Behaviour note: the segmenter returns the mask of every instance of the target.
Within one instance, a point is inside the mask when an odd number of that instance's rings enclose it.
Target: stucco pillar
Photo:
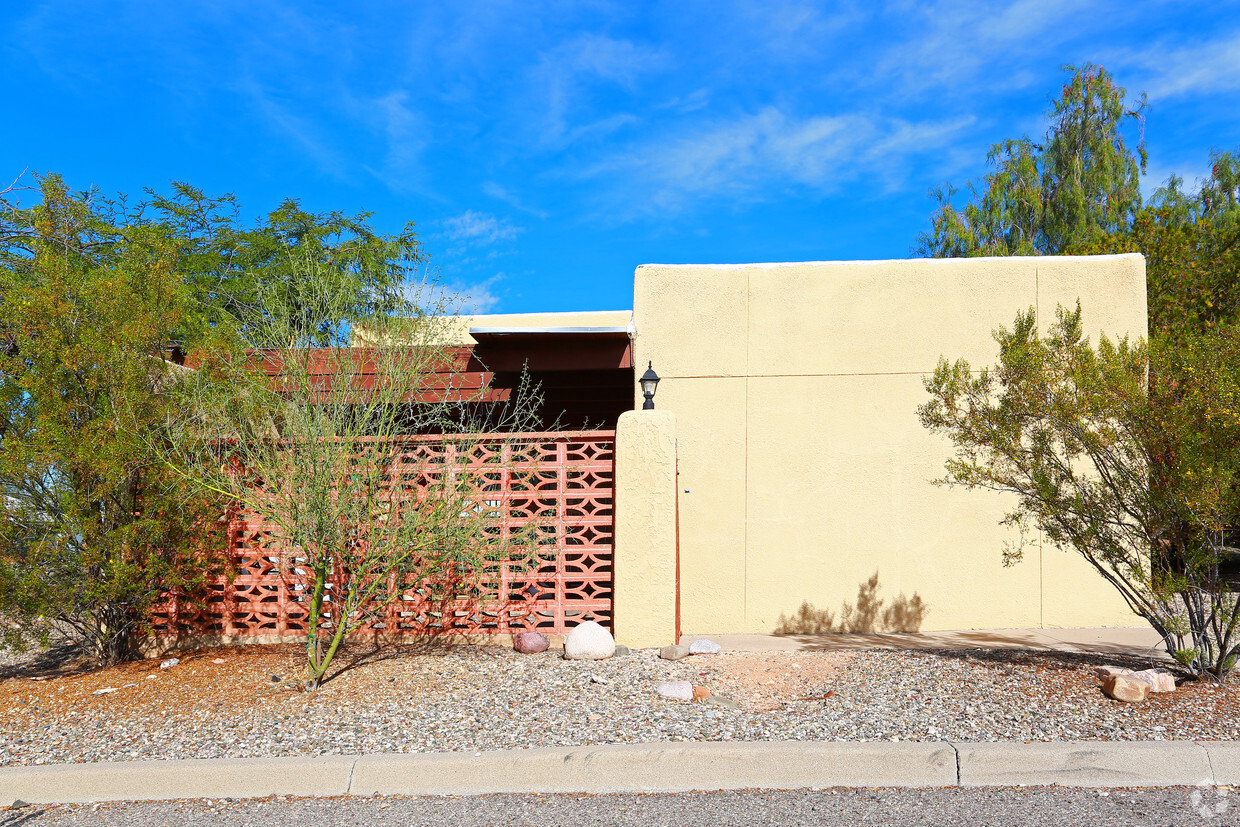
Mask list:
[[[615,457],[615,494],[613,580],[613,629],[617,642],[632,647],[657,647],[676,643],[677,583],[677,500],[675,415],[670,411],[633,411],[622,413],[617,423]]]

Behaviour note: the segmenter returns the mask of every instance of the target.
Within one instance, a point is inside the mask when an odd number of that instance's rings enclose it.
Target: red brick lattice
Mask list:
[[[535,530],[539,539],[537,567],[509,560],[498,563],[484,576],[490,597],[480,602],[473,591],[435,599],[426,584],[410,583],[394,601],[360,629],[364,633],[408,635],[514,633],[533,629],[560,635],[587,619],[611,626],[612,600],[614,431],[508,434],[469,442],[471,463],[488,469],[480,478],[478,499],[497,514],[495,531]],[[171,599],[153,612],[153,631],[158,635],[195,635],[294,638],[305,635],[307,590],[296,562],[274,537],[278,529],[255,514],[237,513],[227,522],[229,575],[211,576],[198,600]],[[419,472],[403,479],[418,479],[453,451],[453,436],[408,437],[399,457]]]

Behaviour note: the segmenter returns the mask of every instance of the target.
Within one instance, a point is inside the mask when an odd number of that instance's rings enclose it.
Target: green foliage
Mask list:
[[[227,323],[246,330],[275,312],[284,316],[280,323],[318,334],[311,339],[315,345],[327,344],[339,322],[408,310],[402,291],[416,265],[424,259],[411,223],[395,237],[376,233],[369,223],[370,214],[347,215],[339,212],[316,214],[305,211],[296,200],[287,200],[252,227],[245,227],[239,222],[237,203],[232,196],[213,198],[184,183],[174,183],[171,196],[148,191],[149,201],[131,214],[135,220],[149,223],[175,240],[182,252],[177,265],[209,324]],[[313,261],[316,279],[331,281],[332,306],[322,306],[323,284],[309,282],[307,272],[294,261]]]
[[[194,307],[177,271],[178,249],[154,228],[111,224],[112,207],[89,194],[70,194],[58,177],[40,179],[41,205],[24,209],[0,203],[0,455],[0,489],[5,497],[0,533],[0,613],[7,623],[7,643],[18,644],[71,628],[101,662],[130,657],[146,624],[147,610],[165,589],[197,579],[209,563],[203,550],[211,520],[222,510],[208,499],[187,496],[148,448],[159,439],[175,367],[161,358],[172,331],[183,328]]]
[[[1144,170],[1146,158],[1142,142],[1138,140],[1135,157],[1125,143],[1122,131],[1127,122],[1141,122],[1144,100],[1134,109],[1125,108],[1125,92],[1104,69],[1087,64],[1081,68],[1065,67],[1072,74],[1048,115],[1052,123],[1040,144],[1026,137],[994,145],[986,158],[993,171],[967,188],[971,199],[960,209],[951,203],[958,191],[950,187],[935,193],[938,203],[930,231],[919,238],[917,254],[933,257],[1036,255],[1062,253],[1068,248],[1124,229],[1141,206],[1138,174]]]
[[[1225,678],[1240,651],[1239,561],[1230,522],[1240,510],[1240,455],[1233,448],[1240,440],[1240,332],[1227,328],[1152,345],[1102,338],[1095,349],[1082,337],[1079,305],[1074,313],[1061,310],[1047,337],[1039,336],[1033,311],[1018,314],[1013,330],[998,330],[999,364],[975,374],[967,362],[943,360],[925,385],[932,399],[918,410],[923,426],[951,438],[956,448],[942,483],[1009,492],[1018,498],[1004,522],[1022,529],[1037,528],[1059,547],[1074,549],[1117,589],[1131,608],[1153,625],[1191,673]],[[1155,379],[1146,379],[1151,358],[1161,368]],[[1019,546],[1004,555],[1009,563],[1020,558]]]
[[[305,586],[299,593],[308,620],[307,685],[316,689],[326,677],[342,642],[407,589],[440,590],[444,599],[483,597],[481,575],[523,548],[532,553],[532,536],[498,532],[494,518],[500,503],[485,499],[500,474],[512,473],[501,451],[480,450],[482,431],[525,429],[524,417],[537,408],[537,399],[515,400],[501,421],[477,421],[459,401],[459,370],[444,346],[446,318],[434,314],[412,317],[372,316],[364,321],[371,341],[388,344],[363,348],[340,347],[345,332],[334,321],[353,313],[351,291],[343,290],[332,268],[307,251],[291,250],[288,263],[305,292],[298,308],[292,308],[277,295],[278,285],[259,284],[256,295],[261,324],[243,322],[252,351],[218,354],[178,386],[183,415],[169,420],[179,452],[172,462],[206,493],[220,494],[273,525],[273,555],[280,555],[286,577]],[[452,433],[436,444],[415,435]],[[329,346],[317,346],[327,333]]]
[[[1184,192],[1181,179],[1173,177],[1155,193],[1149,205],[1136,214],[1131,224],[1119,230],[1070,247],[1067,252],[1078,254],[1140,252],[1146,256],[1147,289],[1150,335],[1154,338],[1177,338],[1199,331],[1219,330],[1220,326],[1240,324],[1240,205],[1236,199],[1240,180],[1240,164],[1232,152],[1214,152],[1211,157],[1211,175],[1192,193]]]

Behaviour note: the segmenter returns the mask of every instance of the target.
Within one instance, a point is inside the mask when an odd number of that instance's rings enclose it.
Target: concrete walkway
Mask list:
[[[1148,658],[1166,658],[1166,651],[1161,639],[1150,626],[1112,628],[1032,628],[943,631],[937,632],[861,634],[838,633],[782,635],[747,634],[683,634],[679,642],[686,645],[699,638],[708,638],[722,645],[725,651],[816,651],[882,648],[905,649],[964,649],[981,648],[1004,649],[1033,649],[1102,654],[1125,654]]]
[[[69,803],[190,798],[243,798],[273,795],[312,796],[365,795],[472,795],[494,793],[571,793],[672,792],[750,788],[789,789],[840,787],[919,787],[1057,785],[1084,787],[1227,785],[1240,783],[1240,745],[1234,742],[910,743],[737,742],[692,742],[552,748],[497,752],[123,762],[0,769],[0,803]]]

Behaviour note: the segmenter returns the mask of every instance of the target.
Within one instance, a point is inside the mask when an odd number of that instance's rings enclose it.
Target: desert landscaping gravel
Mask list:
[[[652,649],[596,662],[565,661],[555,649],[532,656],[494,647],[352,649],[340,665],[348,667],[316,693],[298,687],[298,648],[291,646],[207,649],[181,654],[178,665],[161,670],[159,658],[101,670],[36,659],[0,665],[0,765],[126,760],[512,749],[532,747],[685,740],[988,741],[1235,739],[1240,735],[1240,693],[1235,686],[1186,682],[1175,692],[1129,706],[1102,695],[1091,667],[1104,663],[1141,669],[1152,663],[1131,658],[1020,650],[728,652],[663,662]],[[737,702],[739,710],[660,697],[654,689],[662,682],[685,680]]]

